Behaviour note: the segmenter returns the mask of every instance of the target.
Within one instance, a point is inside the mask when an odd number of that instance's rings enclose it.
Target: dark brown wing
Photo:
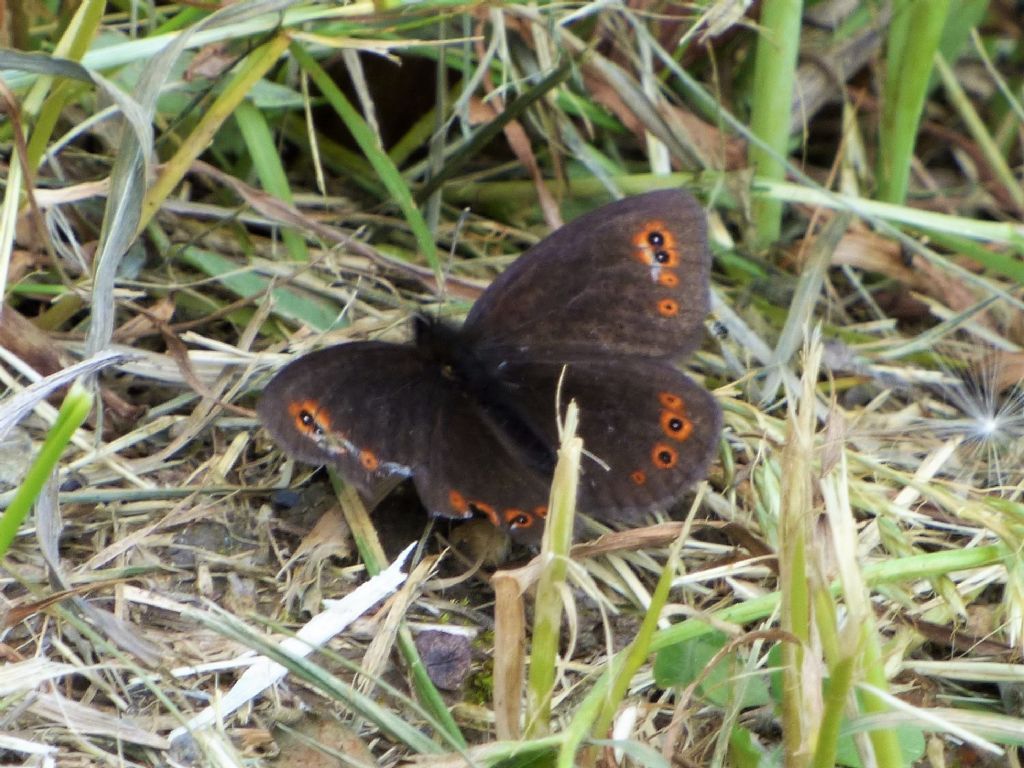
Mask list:
[[[329,347],[303,356],[280,370],[265,388],[257,406],[258,416],[276,441],[288,454],[305,463],[334,465],[350,482],[365,491],[372,491],[393,476],[409,476],[426,461],[430,447],[430,426],[446,385],[437,367],[430,364],[414,347],[364,341]]]
[[[562,406],[575,399],[580,411],[579,434],[583,440],[585,453],[579,492],[579,510],[609,522],[634,523],[642,513],[666,506],[679,497],[688,487],[705,476],[709,464],[717,450],[722,421],[721,410],[713,396],[667,362],[643,358],[599,359],[567,364],[560,397]],[[553,444],[557,438],[555,416],[556,389],[562,366],[525,361],[504,366],[503,379],[512,391],[517,391],[518,409],[532,420]]]
[[[412,476],[423,505],[435,516],[455,518],[483,515],[524,542],[535,540],[543,530],[551,468],[546,446],[517,440],[515,431],[502,422],[502,409],[482,403],[434,357],[430,349],[369,342],[340,345],[305,355],[281,370],[268,384],[257,406],[260,419],[283,450],[303,462],[334,466],[351,482],[371,495],[393,476]]]
[[[524,254],[493,282],[474,306],[462,330],[481,357],[494,361],[515,357],[563,362],[595,355],[681,356],[697,348],[703,336],[703,320],[709,309],[709,280],[710,264],[704,211],[692,196],[680,190],[664,190],[631,197],[590,212],[558,230]]]
[[[495,410],[486,408],[474,398],[453,394],[438,408],[429,461],[414,474],[414,482],[423,505],[434,515],[451,518],[474,514],[486,517],[496,526],[507,531],[522,543],[533,543],[540,539],[546,514],[553,465],[554,447],[538,453],[537,446],[528,446],[517,439],[506,424],[500,423]]]

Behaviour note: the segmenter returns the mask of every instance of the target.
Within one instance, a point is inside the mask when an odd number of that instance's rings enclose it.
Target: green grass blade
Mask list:
[[[888,53],[879,140],[878,181],[878,198],[884,202],[901,203],[906,199],[911,163],[933,63],[949,8],[949,0],[901,0],[893,4],[893,16],[889,30]]]
[[[579,474],[583,448],[582,440],[576,436],[578,412],[575,402],[569,402],[551,490],[549,514],[546,523],[541,552],[545,565],[538,579],[534,604],[534,629],[531,646],[527,696],[528,700],[526,736],[530,738],[548,734],[550,726],[552,694],[556,677],[556,664],[561,634],[561,622],[572,535]]]
[[[349,130],[366,158],[371,164],[393,200],[398,205],[410,228],[423,257],[434,272],[439,284],[441,280],[441,269],[433,235],[415,203],[412,193],[398,169],[380,146],[371,128],[316,60],[302,47],[296,44],[291,46],[291,51],[297,62],[310,77]]]
[[[234,111],[234,117],[239,127],[249,155],[264,190],[281,200],[291,204],[293,200],[292,192],[281,160],[281,156],[264,114],[249,101],[243,99]],[[309,261],[309,253],[302,235],[290,228],[284,228],[280,234],[294,261],[305,262]]]
[[[41,448],[9,505],[0,518],[0,558],[6,553],[33,504],[57,466],[64,450],[91,410],[94,396],[80,384],[76,383],[72,386],[63,402],[57,418],[50,430]]]
[[[782,180],[786,169],[780,158],[785,156],[789,139],[790,114],[799,46],[802,5],[801,0],[765,0],[761,9],[761,27],[756,51],[751,129],[772,152],[757,144],[751,147],[749,157],[756,174],[767,179]],[[756,245],[764,249],[778,240],[781,228],[782,203],[772,198],[759,198],[755,203],[753,212],[756,231]]]
[[[193,162],[207,147],[218,129],[235,111],[256,84],[279,59],[289,45],[289,38],[284,35],[278,35],[249,54],[214,102],[204,113],[201,119],[173,157],[163,166],[159,176],[146,192],[142,207],[141,227],[148,223],[163,201],[174,189],[189,170]]]
[[[661,573],[640,627],[633,639],[625,650],[623,664],[617,668],[612,680],[609,694],[604,701],[602,710],[597,719],[593,731],[593,736],[597,739],[603,739],[610,729],[615,715],[627,694],[634,675],[648,659],[650,651],[650,643],[658,627],[658,623],[670,594],[673,579],[678,571],[680,554],[686,537],[684,532],[674,543]]]

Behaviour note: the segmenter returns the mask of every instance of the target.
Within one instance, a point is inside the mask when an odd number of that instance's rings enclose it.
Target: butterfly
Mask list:
[[[432,515],[445,518],[483,516],[521,542],[536,543],[542,531],[558,442],[559,402],[577,401],[585,453],[578,493],[578,509],[610,523],[634,524],[644,513],[670,504],[691,484],[704,477],[719,440],[722,418],[715,398],[677,368],[674,362],[700,345],[709,308],[710,257],[704,212],[692,196],[680,190],[662,190],[634,196],[600,207],[562,227],[523,254],[487,288],[458,328],[434,318],[416,317],[412,343],[352,342],[309,353],[286,365],[267,385],[258,404],[258,416],[279,445],[298,461],[332,466],[364,492],[371,493],[398,478],[410,476],[422,503]]]

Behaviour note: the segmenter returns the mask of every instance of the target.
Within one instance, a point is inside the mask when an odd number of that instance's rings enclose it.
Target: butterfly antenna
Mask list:
[[[458,245],[463,227],[470,213],[470,208],[463,208],[456,222],[446,263],[441,275],[442,281],[438,288],[439,300],[442,306],[446,301],[447,297],[446,285],[454,263],[456,249]]]

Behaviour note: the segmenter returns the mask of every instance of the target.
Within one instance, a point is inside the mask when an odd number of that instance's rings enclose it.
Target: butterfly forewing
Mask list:
[[[427,460],[430,435],[422,426],[431,420],[445,383],[438,369],[425,360],[415,347],[365,341],[331,347],[303,356],[280,371],[265,388],[258,405],[259,417],[276,441],[292,456],[307,463],[332,465],[364,491],[370,491],[394,476],[409,476]]]
[[[710,254],[707,247],[705,214],[694,198],[680,190],[665,190],[632,197],[597,209],[564,226],[524,254],[499,276],[474,306],[465,324],[465,334],[481,355],[496,360],[524,354],[534,360],[563,361],[594,355],[680,356],[691,351],[701,342],[703,320],[709,309]]]

